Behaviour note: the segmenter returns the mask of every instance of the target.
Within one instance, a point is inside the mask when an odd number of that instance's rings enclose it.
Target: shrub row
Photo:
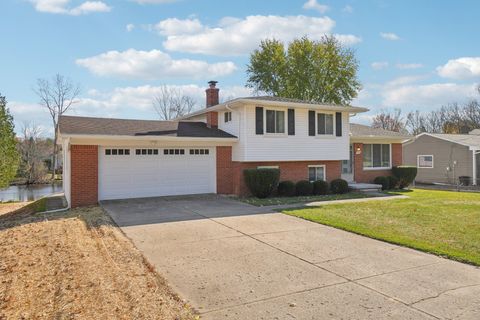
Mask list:
[[[399,188],[402,189],[408,187],[414,181],[417,174],[417,168],[409,166],[397,166],[392,169],[393,176],[379,176],[374,179],[374,183],[382,185],[382,190],[387,190]]]
[[[271,195],[276,189],[279,196],[293,196],[324,195],[329,193],[340,194],[348,192],[348,184],[345,180],[339,179],[334,180],[329,184],[328,182],[321,180],[316,181],[312,183],[305,180],[299,181],[295,183],[291,181],[285,181],[279,182],[280,173],[279,169],[247,169],[243,171],[246,184],[252,194],[256,197],[261,198],[265,198]]]

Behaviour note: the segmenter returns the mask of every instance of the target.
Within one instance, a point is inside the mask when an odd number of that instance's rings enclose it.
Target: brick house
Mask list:
[[[272,167],[280,169],[281,179],[294,181],[343,178],[351,182],[371,182],[377,175],[387,175],[392,166],[402,163],[401,142],[407,139],[398,133],[351,124],[349,119],[358,113],[369,111],[364,108],[307,102],[299,100],[274,97],[246,97],[219,103],[219,90],[212,80],[206,90],[206,108],[172,121],[114,119],[62,116],[59,120],[59,139],[64,151],[64,189],[68,204],[72,207],[96,204],[100,200],[209,193],[244,195],[248,193],[243,177],[243,170],[247,168]]]

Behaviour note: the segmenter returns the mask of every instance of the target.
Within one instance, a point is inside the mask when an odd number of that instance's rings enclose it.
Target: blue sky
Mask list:
[[[325,34],[333,34],[354,50],[360,63],[359,76],[363,89],[352,104],[370,108],[372,112],[355,118],[357,122],[368,123],[370,116],[382,109],[400,108],[406,112],[416,109],[427,111],[454,101],[464,101],[478,96],[474,88],[480,81],[480,49],[478,19],[480,1],[380,1],[264,0],[260,1],[146,0],[107,0],[97,1],[75,0],[1,0],[0,36],[2,40],[0,93],[6,96],[18,130],[24,121],[33,121],[44,128],[45,135],[51,133],[48,113],[37,104],[38,100],[33,91],[37,78],[49,78],[58,72],[81,84],[82,95],[70,114],[79,115],[151,119],[157,117],[151,105],[152,98],[162,85],[176,86],[199,101],[197,107],[202,107],[207,80],[218,80],[223,98],[250,95],[244,85],[248,55],[263,37],[274,37],[287,41],[305,35],[315,39]]]

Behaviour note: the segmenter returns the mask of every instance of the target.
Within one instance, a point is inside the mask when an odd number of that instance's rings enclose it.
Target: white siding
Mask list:
[[[331,137],[312,136],[308,136],[308,109],[295,109],[295,136],[281,135],[256,135],[255,130],[255,106],[252,105],[236,108],[235,118],[239,117],[239,120],[247,119],[241,122],[238,133],[239,141],[233,148],[233,161],[292,161],[315,160],[347,160],[349,157],[349,115],[346,111],[342,115],[342,137],[330,136]],[[285,107],[286,112],[289,107]]]

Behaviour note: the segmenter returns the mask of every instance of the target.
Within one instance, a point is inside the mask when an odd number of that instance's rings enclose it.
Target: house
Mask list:
[[[172,121],[131,120],[62,116],[59,120],[59,140],[64,150],[64,190],[69,205],[73,207],[95,204],[100,200],[175,195],[210,193],[244,195],[248,193],[243,176],[243,170],[249,168],[280,168],[281,180],[331,180],[342,177],[350,181],[369,182],[377,175],[387,175],[392,166],[402,163],[401,136],[385,131],[354,125],[350,129],[350,117],[369,110],[364,108],[307,102],[299,100],[274,97],[246,97],[219,103],[219,90],[212,80],[206,90],[206,108]]]
[[[404,144],[404,162],[409,165],[413,165],[418,167],[418,173],[416,178],[416,182],[423,183],[457,184],[462,176],[469,177],[470,183],[476,185],[480,182],[480,130],[474,130],[467,134],[450,134],[422,133]]]

